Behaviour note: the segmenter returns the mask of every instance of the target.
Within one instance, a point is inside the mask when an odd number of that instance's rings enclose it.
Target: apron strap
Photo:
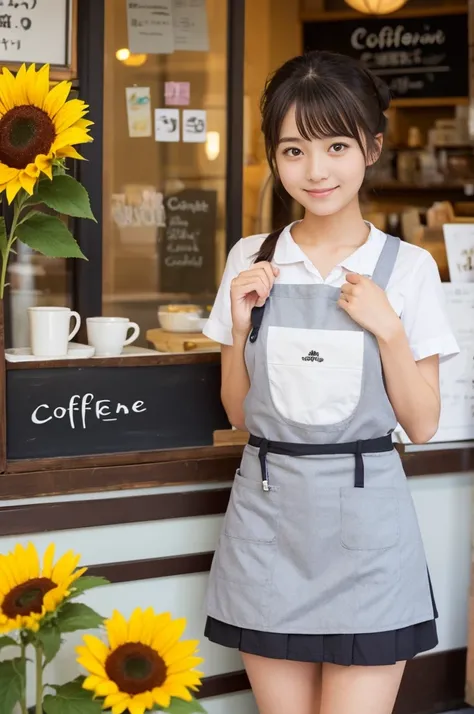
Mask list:
[[[376,284],[384,290],[386,289],[396,261],[400,245],[400,239],[390,235],[387,235],[385,243],[375,268],[372,279]]]

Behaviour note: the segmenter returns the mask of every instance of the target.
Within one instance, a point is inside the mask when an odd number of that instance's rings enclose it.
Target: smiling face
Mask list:
[[[309,212],[318,216],[328,216],[339,212],[358,199],[358,193],[362,184],[368,164],[373,163],[376,156],[367,159],[357,139],[342,135],[334,136],[310,137],[305,131],[305,137],[299,132],[295,108],[291,106],[282,123],[279,141],[275,154],[275,161],[278,175],[286,191]],[[382,140],[381,136],[376,139],[380,148]]]

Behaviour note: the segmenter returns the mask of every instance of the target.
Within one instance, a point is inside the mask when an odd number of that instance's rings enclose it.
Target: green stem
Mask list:
[[[21,639],[21,657],[25,665],[25,678],[23,682],[23,685],[20,700],[21,714],[27,714],[26,690],[26,645],[23,639]]]
[[[14,212],[6,248],[4,254],[2,251],[2,264],[0,274],[0,299],[3,299],[5,286],[6,276],[10,251],[16,239],[15,235],[18,224],[21,211],[24,203],[28,196],[25,192],[24,196],[20,195],[14,200],[13,207]]]
[[[42,645],[39,643],[35,644],[36,656],[36,703],[35,714],[43,714],[43,650]]]

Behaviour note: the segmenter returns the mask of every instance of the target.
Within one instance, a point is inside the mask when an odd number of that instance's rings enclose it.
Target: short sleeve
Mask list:
[[[424,251],[415,268],[409,289],[404,297],[404,304],[401,317],[413,355],[416,361],[438,354],[441,361],[445,361],[459,353],[459,348],[448,319],[445,296],[437,265],[430,253]]]
[[[242,240],[241,240],[233,246],[228,255],[224,272],[209,318],[203,330],[204,334],[211,339],[219,343],[230,346],[233,344],[232,333],[232,321],[231,312],[230,289],[232,280],[241,272],[246,268],[242,248]]]

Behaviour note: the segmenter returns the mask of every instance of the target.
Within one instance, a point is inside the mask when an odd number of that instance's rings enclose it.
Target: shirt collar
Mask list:
[[[368,240],[353,253],[337,265],[349,271],[359,273],[371,277],[375,269],[382,248],[386,238],[385,234],[370,223],[366,221],[366,223],[370,229]],[[291,234],[291,229],[299,221],[296,221],[285,227],[279,237],[274,256],[274,263],[281,265],[308,261],[308,258],[294,240]]]

